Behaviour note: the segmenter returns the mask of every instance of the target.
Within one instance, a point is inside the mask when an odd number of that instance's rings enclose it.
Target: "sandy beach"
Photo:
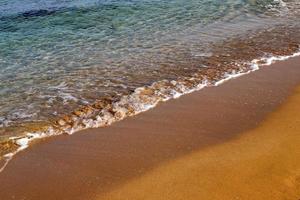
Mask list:
[[[300,98],[300,57],[279,62],[247,75],[229,81],[217,87],[211,87],[162,104],[151,110],[133,117],[128,118],[109,127],[82,131],[70,136],[64,135],[37,142],[25,151],[17,154],[0,175],[0,199],[67,199],[94,199],[98,200],[107,199],[241,199],[299,199],[300,155],[299,148]]]
[[[166,163],[142,176],[129,181],[125,184],[113,190],[104,196],[100,195],[98,199],[174,199],[226,199],[230,200],[235,199],[273,199],[293,199],[297,200],[300,196],[300,134],[300,104],[300,87],[298,87],[293,95],[276,111],[269,116],[258,127],[244,133],[240,138],[217,145],[211,148],[194,152],[188,155],[170,162]]]

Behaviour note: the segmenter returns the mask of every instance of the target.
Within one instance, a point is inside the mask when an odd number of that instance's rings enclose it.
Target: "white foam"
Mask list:
[[[4,157],[5,160],[3,166],[1,166],[0,171],[0,173],[5,169],[11,159],[12,159],[13,155],[12,155],[8,157]],[[6,155],[5,154],[5,156],[6,156]]]
[[[254,71],[259,70],[259,66],[267,66],[272,64],[277,61],[283,61],[293,57],[300,56],[300,52],[297,52],[289,56],[278,56],[264,57],[260,59],[254,59],[254,60],[250,62],[251,66],[250,70],[245,72],[242,72],[238,73],[234,72],[230,74],[226,73],[224,79],[221,80],[216,82],[214,85],[217,86],[231,79],[233,79],[250,73]],[[262,61],[265,63],[261,64],[257,64]]]
[[[13,157],[14,155],[23,150],[27,148],[30,141],[31,140],[38,138],[38,137],[31,138],[26,136],[24,137],[23,137],[19,139],[18,139],[15,137],[8,138],[11,140],[15,140],[15,143],[20,146],[19,147],[15,152],[6,154],[3,156],[5,161],[4,165],[0,168],[0,173],[4,170],[8,163]]]
[[[274,11],[276,12],[280,15],[287,15],[285,14],[289,13],[289,9],[286,3],[287,2],[285,2],[282,0],[272,0],[274,1],[272,2],[276,4],[273,4],[272,3],[267,6],[266,9],[267,7],[270,11]]]

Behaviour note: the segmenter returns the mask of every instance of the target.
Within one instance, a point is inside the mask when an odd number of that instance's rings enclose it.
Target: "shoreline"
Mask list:
[[[134,93],[128,96],[128,103],[131,96],[132,99],[136,95],[142,95],[138,99],[142,102],[136,102],[133,104],[141,104],[137,107],[143,106],[140,109],[132,112],[129,105],[122,105],[122,101],[116,103],[115,107],[119,107],[120,111],[117,115],[117,118],[106,119],[107,122],[103,121],[99,116],[92,120],[92,119],[87,120],[87,127],[69,127],[69,122],[72,121],[71,117],[65,116],[61,119],[57,121],[58,125],[60,123],[66,124],[68,128],[61,133],[53,127],[41,128],[41,131],[33,132],[29,132],[23,136],[10,137],[8,141],[0,145],[8,146],[4,151],[8,151],[9,146],[13,149],[7,153],[3,155],[0,150],[0,173],[4,170],[10,160],[18,153],[30,147],[30,143],[37,142],[34,140],[44,139],[64,134],[72,135],[73,133],[82,131],[91,128],[101,128],[109,126],[113,123],[115,123],[125,119],[125,118],[134,116],[151,109],[156,107],[159,103],[164,102],[181,97],[181,96],[185,95],[202,90],[203,88],[210,87],[218,86],[230,80],[246,75],[250,73],[258,70],[262,67],[271,65],[279,61],[283,61],[292,58],[300,56],[300,52],[299,50],[290,55],[281,55],[268,57],[264,57],[257,59],[252,60],[248,65],[252,66],[246,71],[242,70],[238,72],[234,71],[231,73],[224,73],[223,78],[213,83],[208,83],[205,81],[196,85],[192,88],[187,88],[183,85],[177,89],[184,90],[178,93],[175,89],[173,96],[154,100],[148,97],[147,87],[148,87],[148,90],[156,84],[158,84],[158,82],[151,85],[146,87],[137,88]],[[93,110],[89,106],[85,108],[87,113]],[[147,97],[149,102],[147,103],[143,102]],[[78,109],[77,112],[82,114],[82,110]],[[112,108],[106,111],[110,114]],[[97,102],[94,104],[97,105]],[[47,129],[43,131],[43,129]]]
[[[31,199],[58,199],[93,199],[121,185],[131,179],[141,176],[148,171],[170,160],[179,158],[194,151],[208,148],[236,138],[241,133],[256,126],[272,111],[277,108],[300,82],[299,57],[279,62],[243,77],[229,81],[217,87],[210,87],[202,90],[162,104],[156,108],[133,117],[129,118],[105,128],[85,130],[80,133],[68,137],[62,136],[50,138],[45,141],[38,142],[26,151],[20,152],[0,175],[0,196],[8,200],[13,196],[20,199],[24,197]],[[27,183],[30,178],[31,183]]]

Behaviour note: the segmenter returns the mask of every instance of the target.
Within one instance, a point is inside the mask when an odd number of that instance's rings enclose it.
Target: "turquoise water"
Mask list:
[[[0,136],[4,137],[17,135],[22,132],[25,124],[38,123],[48,123],[70,113],[81,106],[86,106],[104,98],[108,99],[112,102],[117,102],[125,95],[131,94],[136,88],[146,86],[164,80],[176,80],[182,77],[188,77],[208,67],[203,61],[213,55],[214,49],[218,48],[220,53],[220,44],[250,32],[255,33],[292,22],[294,27],[297,22],[288,19],[292,18],[291,13],[297,13],[299,3],[291,1],[285,2],[274,0],[122,0],[118,1],[110,0],[68,0],[64,1],[54,0],[0,0]],[[224,54],[228,50],[222,49]],[[222,66],[217,70],[222,71]]]

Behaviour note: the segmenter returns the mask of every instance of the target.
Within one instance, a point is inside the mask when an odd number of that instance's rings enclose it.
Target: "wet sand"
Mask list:
[[[130,181],[105,195],[99,195],[99,199],[115,200],[120,199],[128,199],[132,200],[139,199],[151,199],[160,200],[170,199],[174,200],[178,199],[204,199],[208,200],[221,199],[225,200],[240,199],[244,200],[249,199],[270,199],[274,200],[291,199],[298,200],[300,197],[300,106],[300,86],[296,91],[280,109],[271,114],[263,123],[256,128],[241,135],[241,137],[206,149],[197,151],[178,159],[166,163],[142,176]]]
[[[299,95],[286,101],[287,96],[291,95],[300,81],[300,58],[295,58],[277,63],[250,74],[227,82],[220,86],[207,88],[200,91],[160,105],[156,108],[134,117],[129,118],[106,128],[86,130],[71,136],[58,136],[37,143],[27,150],[20,153],[14,158],[0,175],[0,199],[142,199],[197,199],[201,197],[205,199],[240,199],[258,199],[268,197],[283,199],[289,199],[298,195],[297,183],[299,176],[297,157],[299,153],[296,148],[299,142],[296,132],[299,128],[299,114],[293,112],[294,107],[298,109]],[[287,137],[282,135],[283,129]],[[273,126],[278,128],[271,131]]]

